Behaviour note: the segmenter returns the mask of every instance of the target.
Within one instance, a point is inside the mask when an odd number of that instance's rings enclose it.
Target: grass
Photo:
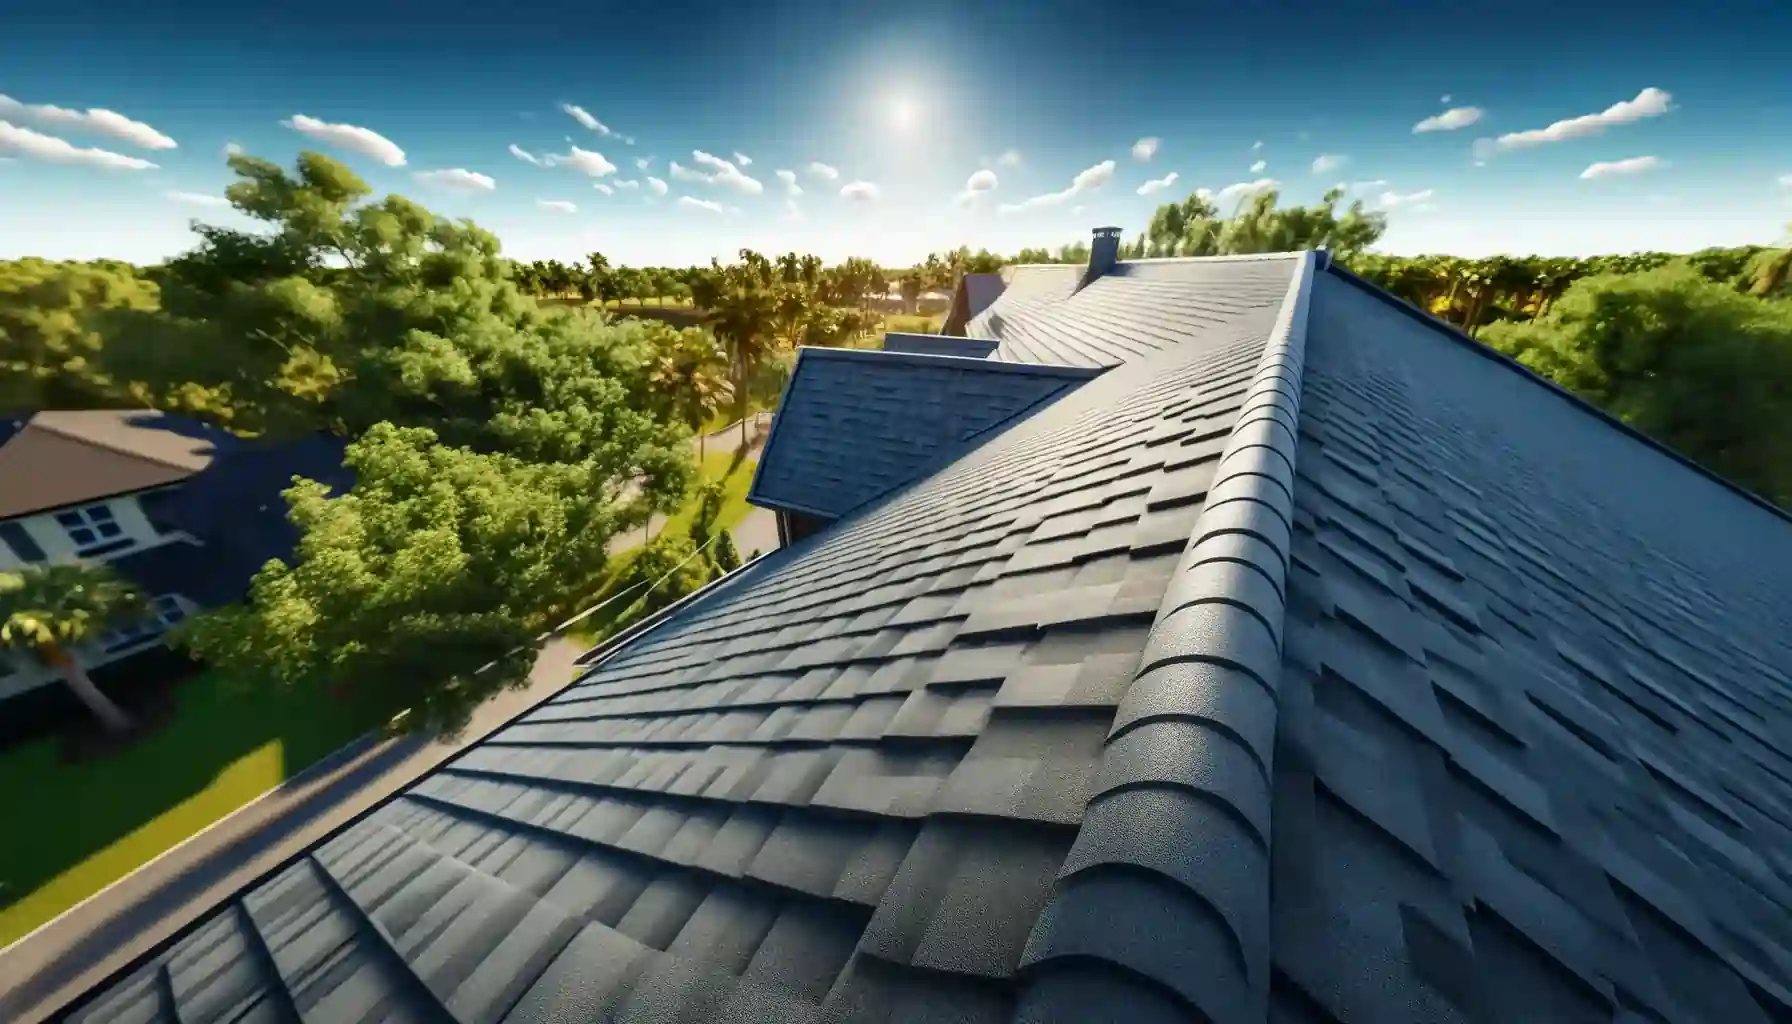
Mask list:
[[[945,317],[944,312],[937,314],[920,314],[916,315],[898,314],[885,314],[883,332],[912,333],[936,333],[943,324]]]
[[[14,941],[364,733],[371,723],[348,706],[309,692],[245,692],[220,673],[207,671],[189,678],[175,689],[175,712],[163,727],[122,750],[81,763],[61,763],[58,742],[47,739],[0,752],[0,820],[12,838],[0,844],[0,947]]]
[[[718,526],[725,531],[738,526],[753,509],[745,498],[757,464],[751,459],[736,461],[733,452],[719,451],[708,454],[698,469],[700,481],[721,480],[724,485],[724,500],[718,516]],[[595,645],[608,633],[615,617],[633,603],[633,598],[618,601],[569,630],[569,637],[580,644]],[[603,583],[586,607],[602,603],[614,595],[627,578],[640,544],[613,555]],[[687,535],[697,510],[697,502],[694,496],[666,520],[658,536]]]

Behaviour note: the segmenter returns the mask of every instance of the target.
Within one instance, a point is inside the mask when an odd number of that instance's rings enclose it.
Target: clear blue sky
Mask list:
[[[1523,0],[1212,4],[742,2],[730,5],[358,0],[282,5],[61,0],[9,8],[0,50],[0,256],[163,258],[191,245],[190,219],[233,220],[215,201],[229,181],[225,145],[286,163],[303,147],[338,155],[380,191],[399,191],[495,231],[513,256],[573,258],[596,248],[625,263],[687,264],[748,247],[905,261],[960,243],[1000,250],[1077,240],[1109,222],[1136,234],[1160,200],[1273,178],[1288,201],[1310,201],[1337,182],[1390,213],[1387,251],[1586,253],[1771,241],[1792,217],[1792,5],[1781,0],[1715,0],[1672,13],[1621,4]],[[1177,179],[1155,195],[1138,189],[1173,172]],[[1140,139],[1160,139],[1147,160],[1133,154]],[[1424,118],[1460,127],[1414,132]],[[794,198],[777,171],[796,172]]]

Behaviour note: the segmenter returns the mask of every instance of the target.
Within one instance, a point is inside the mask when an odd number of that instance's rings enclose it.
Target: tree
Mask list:
[[[1222,219],[1210,196],[1198,191],[1179,203],[1164,204],[1155,211],[1146,230],[1147,246],[1152,256],[1201,256],[1290,251],[1326,246],[1338,257],[1346,259],[1369,248],[1387,228],[1385,214],[1368,212],[1358,200],[1340,213],[1336,207],[1343,197],[1342,189],[1331,189],[1315,205],[1278,208],[1279,193],[1271,189],[1242,200],[1231,218]]]
[[[21,652],[59,673],[72,692],[111,733],[124,733],[132,727],[132,719],[97,687],[79,661],[75,648],[96,640],[112,630],[142,616],[148,608],[140,592],[104,566],[56,565],[29,568],[19,573],[0,573],[0,647]]]
[[[727,357],[710,334],[699,328],[675,329],[661,324],[655,329],[656,345],[653,367],[648,378],[654,393],[666,403],[668,415],[687,425],[699,437],[699,462],[705,457],[703,424],[732,397]]]
[[[1792,282],[1792,238],[1789,238],[1785,247],[1774,250],[1765,250],[1752,257],[1747,269],[1745,279],[1751,295],[1762,298],[1773,296],[1785,290],[1788,284]],[[1792,225],[1787,226],[1788,235],[1792,237]]]
[[[1482,333],[1485,341],[1698,462],[1782,504],[1792,502],[1792,330],[1792,304],[1753,298],[1707,279],[1690,266],[1679,264],[1639,273],[1602,275],[1583,279],[1568,289],[1547,317],[1524,323],[1493,323]]]
[[[444,219],[398,195],[368,202],[369,187],[341,164],[316,153],[304,153],[292,175],[266,161],[238,154],[229,161],[240,180],[226,191],[236,209],[266,225],[260,233],[199,225],[202,245],[167,265],[160,310],[117,310],[103,320],[106,368],[124,379],[143,382],[147,401],[248,433],[284,436],[326,430],[354,438],[381,422],[432,428],[444,443],[536,461],[594,462],[609,479],[646,478],[656,493],[675,494],[688,461],[680,429],[660,416],[645,380],[652,350],[642,332],[580,310],[543,308],[520,291],[496,238],[469,222]],[[572,281],[568,267],[551,261],[543,272],[549,288],[560,292]]]
[[[702,559],[708,568],[708,578],[713,579],[732,571],[740,566],[740,556],[731,534],[720,526],[720,517],[725,504],[725,489],[720,481],[711,480],[702,485],[698,493],[698,506],[688,533],[694,550],[702,553]]]
[[[380,424],[348,448],[347,461],[357,474],[353,490],[332,499],[321,484],[302,480],[285,493],[300,539],[291,562],[272,561],[255,576],[247,602],[196,617],[183,640],[196,656],[267,687],[316,685],[386,716],[403,714],[404,728],[457,731],[481,701],[501,688],[523,685],[533,658],[532,639],[596,590],[606,567],[605,544],[612,536],[645,520],[645,508],[627,501],[593,464],[531,464],[504,454],[486,454],[441,445],[430,430]]]
[[[158,303],[158,288],[127,264],[112,261],[60,263],[31,258],[15,261],[0,261],[0,409],[9,411],[113,405],[128,401],[123,388],[103,371],[103,338],[91,323],[94,313],[119,309],[154,310]]]

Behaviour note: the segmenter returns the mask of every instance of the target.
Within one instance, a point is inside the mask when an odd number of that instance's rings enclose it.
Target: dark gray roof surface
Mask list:
[[[1304,262],[1273,326],[1198,334],[1107,372],[928,478],[771,557],[603,661],[573,686],[259,884],[88,1000],[75,1020],[548,1021],[1439,1021],[1762,1022],[1792,1019],[1792,646],[1792,525],[1504,364],[1356,286]]]
[[[926,355],[954,356],[979,359],[987,357],[996,347],[997,343],[994,339],[971,338],[945,335],[921,334],[901,332],[886,332],[881,349],[892,352],[907,352]]]
[[[906,484],[912,483],[987,436],[991,429],[1067,394],[1100,371],[1088,368],[999,363],[978,358],[850,349],[804,348],[780,403],[747,499],[765,507],[836,517]]]
[[[1247,321],[1268,326],[1282,300],[1292,258],[1285,254],[1254,256],[1120,262],[1107,274],[1077,291],[1083,268],[1072,264],[1011,267],[1012,281],[996,303],[967,326],[966,335],[1000,342],[991,359],[1098,366],[1113,365]]]

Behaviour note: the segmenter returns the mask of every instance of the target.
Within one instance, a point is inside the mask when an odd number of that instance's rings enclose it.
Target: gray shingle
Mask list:
[[[763,506],[833,518],[923,477],[1004,422],[1028,414],[1076,388],[1097,372],[1086,368],[1020,365],[969,358],[898,351],[802,348],[749,489],[748,500]]]
[[[987,317],[1024,356],[1121,364],[781,553],[597,663],[583,678],[102,987],[71,1020],[164,1020],[180,1008],[256,1019],[292,1007],[302,1019],[959,1021],[1174,1020],[1250,1021],[1785,1020],[1792,1014],[1792,652],[1792,525],[1440,328],[1331,273],[1315,275],[1302,310],[1296,260],[1132,262],[1065,299],[1080,268],[1019,273]]]

